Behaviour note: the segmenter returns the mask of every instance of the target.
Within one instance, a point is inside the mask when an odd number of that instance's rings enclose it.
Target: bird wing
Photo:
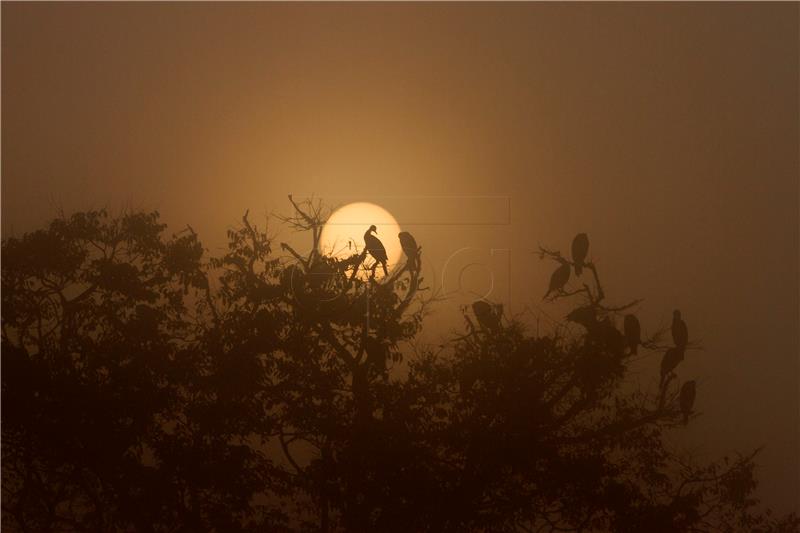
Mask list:
[[[386,261],[388,258],[385,247],[380,240],[376,237],[370,234],[365,236],[365,241],[366,247],[370,254],[376,259],[380,261]]]
[[[485,328],[489,327],[492,320],[492,313],[491,306],[487,303],[481,300],[473,302],[472,307],[473,311],[480,325]]]
[[[568,282],[570,274],[570,266],[565,263],[553,272],[550,282],[550,290],[555,290],[563,287]]]
[[[403,251],[408,255],[416,255],[417,250],[418,246],[414,238],[410,233],[406,232],[400,232],[398,235]]]
[[[676,346],[685,346],[688,342],[688,329],[685,322],[681,319],[677,319],[679,320],[673,321],[672,332],[673,340]]]
[[[641,330],[639,321],[635,315],[630,314],[625,316],[624,323],[624,328],[626,337],[630,340],[635,341],[640,341],[640,334]]]
[[[661,370],[662,374],[666,374],[670,372],[675,368],[676,368],[678,363],[677,352],[674,348],[669,348],[665,353],[662,360],[661,366]]]

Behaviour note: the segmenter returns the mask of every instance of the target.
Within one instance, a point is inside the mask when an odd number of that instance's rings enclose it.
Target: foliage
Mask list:
[[[115,218],[100,210],[56,219],[45,229],[2,242],[2,459],[4,527],[21,531],[577,531],[798,531],[797,517],[777,519],[756,510],[753,454],[702,465],[665,447],[664,434],[684,419],[672,372],[657,391],[630,390],[626,377],[632,352],[614,322],[629,306],[607,307],[596,267],[585,261],[594,281],[572,294],[559,287],[547,292],[554,298],[584,298],[569,316],[579,327],[563,325],[548,335],[531,335],[521,321],[504,319],[500,306],[475,306],[476,326],[465,310],[466,331],[440,350],[411,349],[432,298],[423,288],[421,252],[383,279],[376,279],[364,251],[344,260],[320,255],[317,245],[325,216],[320,204],[290,202],[294,212],[282,222],[311,236],[311,252],[303,256],[284,243],[276,251],[272,239],[244,216],[241,227],[229,232],[227,252],[209,258],[191,227],[168,238],[156,213],[129,213]],[[544,258],[572,265],[555,251],[541,250]],[[647,349],[662,349],[658,337],[642,342]]]

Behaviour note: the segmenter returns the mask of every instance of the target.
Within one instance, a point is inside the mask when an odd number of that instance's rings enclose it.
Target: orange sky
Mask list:
[[[705,455],[764,446],[761,494],[780,511],[797,508],[800,495],[798,368],[798,4],[452,4],[84,3],[80,4],[2,3],[2,231],[5,236],[34,229],[58,212],[101,207],[158,209],[175,230],[189,222],[214,252],[246,208],[255,214],[287,210],[286,194],[315,194],[335,205],[346,199],[372,201],[386,206],[417,239],[437,281],[449,257],[464,248],[447,270],[478,261],[489,265],[497,275],[494,296],[515,312],[527,305],[558,317],[559,310],[540,305],[550,268],[530,253],[539,243],[567,249],[574,233],[587,231],[608,292],[619,300],[646,298],[639,312],[646,327],[668,324],[673,307],[681,307],[693,337],[702,339],[706,352],[690,354],[681,370],[700,379],[697,405],[703,416],[673,439]],[[456,307],[471,298],[462,294],[442,304],[439,313],[455,323]],[[647,385],[657,373],[658,357],[644,361],[636,376]],[[466,290],[481,290],[485,272],[465,276]]]

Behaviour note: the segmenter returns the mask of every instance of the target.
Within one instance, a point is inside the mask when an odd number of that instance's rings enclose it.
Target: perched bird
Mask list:
[[[682,349],[686,347],[688,343],[688,329],[686,324],[682,319],[680,310],[675,310],[673,314],[673,318],[671,330],[673,339],[675,346]]]
[[[679,401],[680,403],[680,408],[684,418],[683,417],[684,424],[688,424],[688,420],[692,410],[696,395],[696,382],[693,380],[684,383],[681,389]]]
[[[548,290],[542,299],[546,299],[552,292],[561,291],[569,280],[571,270],[570,263],[564,262],[552,273]]]
[[[398,235],[403,251],[407,257],[408,263],[410,268],[414,268],[417,262],[419,251],[418,246],[413,236],[408,232],[400,232]]]
[[[381,264],[385,276],[388,275],[387,264],[388,258],[386,250],[383,244],[376,236],[372,235],[372,232],[377,232],[377,229],[375,225],[371,225],[364,235],[365,248],[376,261],[376,265]]]
[[[492,331],[497,331],[500,327],[500,319],[499,315],[493,307],[488,303],[481,300],[473,302],[472,307],[473,311],[482,329]]]
[[[618,357],[622,357],[627,344],[625,336],[615,327],[613,322],[610,318],[606,317],[603,321],[599,323],[599,326],[593,334],[599,340],[600,340],[607,350]]]
[[[681,348],[674,347],[668,349],[663,356],[661,364],[661,379],[660,383],[663,387],[667,377],[679,364],[684,358],[684,350]]]
[[[641,344],[641,328],[637,317],[633,314],[629,314],[624,317],[624,334],[626,342],[631,354],[637,354],[638,345]]]
[[[587,234],[583,233],[579,233],[573,239],[571,247],[571,253],[576,275],[580,276],[581,275],[585,260],[588,254],[589,242]]]
[[[583,326],[588,330],[593,329],[597,324],[597,315],[594,306],[587,306],[579,307],[573,310],[566,316],[567,320],[577,323]]]

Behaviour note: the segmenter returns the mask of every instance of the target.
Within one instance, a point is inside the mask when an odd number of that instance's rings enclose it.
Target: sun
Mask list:
[[[321,253],[342,259],[347,258],[356,253],[360,253],[364,248],[364,234],[372,224],[378,228],[374,234],[383,244],[387,252],[389,271],[397,266],[402,254],[402,250],[398,237],[400,227],[394,217],[387,210],[380,206],[369,202],[354,202],[341,207],[334,211],[327,221],[320,236],[319,247]],[[371,257],[365,261],[366,265],[371,266],[373,260]],[[376,271],[377,278],[383,275],[379,267]]]

